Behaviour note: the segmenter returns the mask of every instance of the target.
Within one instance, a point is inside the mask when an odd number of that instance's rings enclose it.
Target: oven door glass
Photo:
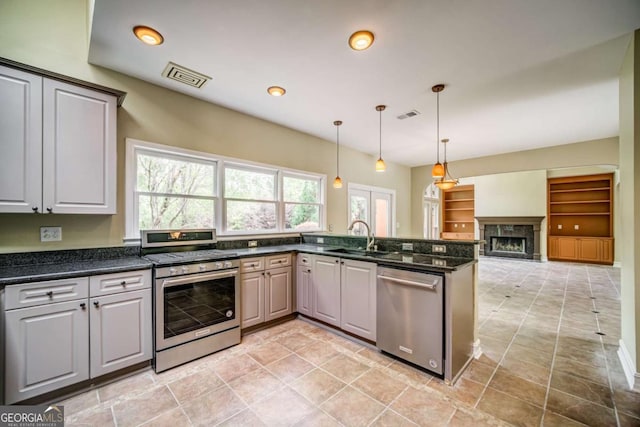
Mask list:
[[[183,277],[176,279],[163,281],[162,291],[162,315],[163,321],[162,330],[164,341],[174,341],[173,338],[196,331],[203,330],[202,334],[196,333],[195,338],[220,329],[213,326],[227,322],[238,323],[236,305],[236,276],[235,272],[203,276],[195,275],[191,278]]]

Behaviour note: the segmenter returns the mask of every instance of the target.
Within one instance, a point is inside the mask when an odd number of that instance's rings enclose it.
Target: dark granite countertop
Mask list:
[[[152,264],[143,258],[132,256],[119,258],[91,260],[82,260],[69,262],[20,265],[9,266],[0,268],[0,289],[7,285],[45,280],[51,280],[110,273],[140,269],[151,268]]]
[[[252,248],[228,249],[229,259],[271,255],[289,252],[298,252],[324,255],[371,262],[387,266],[414,270],[444,272],[462,269],[474,264],[478,261],[471,258],[444,256],[406,252],[366,252],[362,250],[346,248],[337,246],[301,243],[303,244],[287,244]],[[0,289],[7,285],[46,280],[50,280],[127,271],[152,267],[152,263],[141,257],[135,256],[129,251],[126,256],[118,257],[111,256],[105,259],[95,258],[86,259],[81,256],[76,258],[77,254],[67,254],[52,259],[50,253],[45,261],[40,262],[37,253],[29,254],[30,264],[0,265]]]

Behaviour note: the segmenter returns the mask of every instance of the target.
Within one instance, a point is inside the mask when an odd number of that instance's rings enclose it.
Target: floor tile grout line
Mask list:
[[[477,409],[478,406],[490,384],[510,349],[512,344],[531,310],[531,308],[540,295],[548,279],[550,272],[546,271],[543,283],[539,288],[535,296],[529,305],[516,330],[508,344],[500,359],[496,365],[491,375],[487,381],[480,395],[473,406],[473,409]],[[523,277],[518,284],[524,283],[527,277],[533,274],[529,271]],[[500,307],[507,301],[503,301],[499,307]],[[543,417],[544,415],[544,406],[543,409]]]
[[[611,379],[611,375],[609,367],[609,363],[606,355],[606,351],[604,347],[604,341],[602,336],[599,336],[600,345],[604,355],[605,366],[607,374],[607,378],[615,417],[617,426],[620,427],[620,420],[615,397],[615,392]],[[591,281],[591,277],[589,273],[589,269],[587,266],[587,278],[589,286],[591,296],[593,297],[593,290]],[[599,332],[601,332],[598,315],[598,313],[595,313],[597,327]],[[592,303],[594,308],[594,311],[598,311],[596,299],[592,299]]]
[[[554,347],[550,369],[550,372],[547,384],[543,406],[543,410],[542,417],[540,423],[540,427],[544,426],[544,420],[547,409],[548,400],[550,392],[552,379],[553,377],[556,357],[560,335],[561,326],[565,308],[567,294],[568,284],[571,273],[572,268],[570,267],[566,275],[565,279],[564,288],[561,307],[557,326]]]

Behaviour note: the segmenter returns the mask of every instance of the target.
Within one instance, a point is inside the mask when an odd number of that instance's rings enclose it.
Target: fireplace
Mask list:
[[[480,245],[479,255],[525,259],[540,260],[540,235],[541,223],[544,217],[476,217],[479,224],[479,238],[485,243]]]

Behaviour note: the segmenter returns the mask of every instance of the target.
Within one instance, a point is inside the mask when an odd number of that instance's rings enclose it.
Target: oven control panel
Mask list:
[[[162,267],[156,268],[155,273],[156,278],[159,278],[175,276],[179,276],[198,273],[231,269],[239,267],[240,262],[237,260],[230,260],[206,262],[189,263],[189,264],[171,266],[167,267]]]

